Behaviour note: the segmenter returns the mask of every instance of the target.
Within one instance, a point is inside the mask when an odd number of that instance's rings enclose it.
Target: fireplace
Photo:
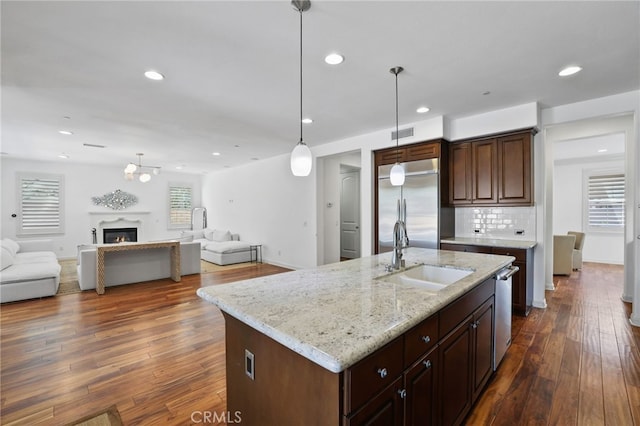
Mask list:
[[[103,242],[108,244],[112,243],[131,242],[137,242],[137,228],[103,228]]]

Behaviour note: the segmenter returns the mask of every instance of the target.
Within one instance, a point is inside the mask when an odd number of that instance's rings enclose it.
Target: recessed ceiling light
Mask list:
[[[66,154],[62,153],[58,155],[59,158],[63,159],[67,159],[70,157]]]
[[[569,66],[559,71],[558,75],[563,77],[572,75],[577,73],[581,71],[582,69],[581,67],[577,66]]]
[[[302,121],[302,123],[306,124],[310,124],[314,122],[313,121],[311,118],[303,118]]]
[[[599,153],[603,153],[608,151],[608,149],[604,148],[602,149],[598,149],[597,152]]]
[[[59,130],[59,133],[65,135],[71,135],[74,133],[68,130]]]
[[[337,65],[343,62],[345,58],[341,55],[337,53],[331,53],[325,57],[325,62],[328,64],[333,65]]]
[[[164,79],[164,76],[160,73],[156,71],[152,70],[149,70],[144,73],[144,74],[146,78],[153,80],[159,81]]]
[[[180,170],[181,170],[185,167],[181,165],[179,165],[175,167],[175,169]]]
[[[422,106],[422,107],[417,108],[416,112],[419,113],[425,113],[429,111],[430,109],[427,107]]]
[[[219,152],[213,152],[212,155],[215,156],[219,156],[222,154]]]

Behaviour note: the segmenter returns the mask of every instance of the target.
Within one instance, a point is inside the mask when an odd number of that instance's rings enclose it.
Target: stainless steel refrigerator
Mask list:
[[[405,183],[401,186],[392,186],[389,179],[389,174],[393,164],[378,166],[378,254],[393,250],[393,228],[397,218],[397,200],[406,200],[407,219],[406,224],[410,247],[439,248],[442,229],[446,230],[445,234],[450,234],[449,229],[453,229],[455,220],[453,216],[453,209],[442,208],[441,201],[441,190],[438,158],[401,163],[405,169]]]

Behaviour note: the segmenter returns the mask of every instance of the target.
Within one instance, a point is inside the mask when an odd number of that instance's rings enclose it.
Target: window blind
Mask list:
[[[20,212],[20,234],[38,234],[63,233],[63,204],[62,177],[58,176],[25,176],[19,176]]]
[[[625,190],[625,178],[624,174],[610,174],[606,175],[593,175],[588,177],[588,223],[590,227],[604,229],[611,229],[622,228],[624,224]]]
[[[174,228],[185,228],[191,226],[192,198],[192,188],[183,186],[170,186],[169,191],[170,212],[169,215],[169,227]]]

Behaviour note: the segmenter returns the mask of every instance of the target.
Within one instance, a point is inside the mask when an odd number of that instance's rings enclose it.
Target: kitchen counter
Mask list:
[[[527,249],[533,248],[537,245],[537,241],[515,240],[474,237],[454,237],[452,238],[441,239],[441,243],[459,244],[463,245],[467,244],[471,245],[493,247]]]
[[[428,291],[420,287],[405,284],[399,285],[384,279],[391,274],[384,269],[391,261],[391,252],[334,264],[227,284],[200,288],[197,295],[220,308],[224,312],[333,373],[341,372],[393,340],[513,262],[514,257],[416,248],[408,248],[405,254],[406,268],[422,264],[474,270],[473,273],[436,293]]]

